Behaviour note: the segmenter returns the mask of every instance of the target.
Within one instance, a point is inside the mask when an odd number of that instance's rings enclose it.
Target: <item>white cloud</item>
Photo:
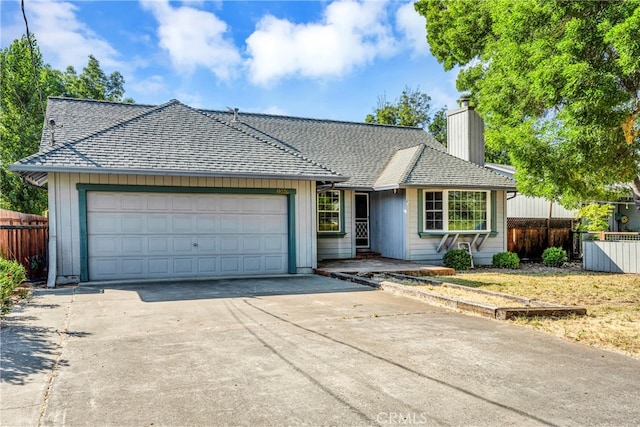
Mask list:
[[[46,61],[54,68],[63,70],[71,64],[78,72],[87,64],[88,56],[92,55],[98,59],[102,68],[110,70],[115,69],[122,69],[124,64],[118,59],[119,53],[106,41],[93,32],[88,26],[78,20],[76,16],[77,6],[67,2],[45,1],[28,2],[27,15],[30,31],[34,33]]]
[[[211,13],[185,6],[174,8],[166,1],[144,0],[140,2],[144,9],[151,11],[159,24],[157,31],[161,47],[169,53],[173,64],[179,71],[192,72],[198,67],[204,67],[210,70],[221,80],[227,80],[232,77],[236,68],[241,62],[241,57],[233,42],[224,37],[228,28],[226,23]]]
[[[406,42],[416,55],[429,55],[429,46],[426,39],[426,22],[425,18],[418,14],[415,9],[413,2],[405,4],[399,8],[396,13],[396,24],[398,28],[403,35]]]
[[[340,0],[327,5],[322,22],[301,24],[295,23],[269,15],[263,17],[257,25],[256,31],[246,39],[247,49],[250,57],[247,61],[250,81],[259,85],[267,85],[283,77],[296,76],[316,78],[336,77],[350,72],[353,68],[372,62],[376,57],[390,55],[395,52],[395,42],[391,33],[391,28],[386,23],[386,2],[358,2],[347,0]]]

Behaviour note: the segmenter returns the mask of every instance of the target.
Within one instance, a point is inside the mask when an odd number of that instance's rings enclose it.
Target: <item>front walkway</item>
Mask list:
[[[428,265],[423,263],[387,258],[378,257],[376,258],[364,258],[331,260],[319,261],[316,273],[323,275],[329,275],[334,272],[351,273],[392,272],[413,275],[424,276],[447,275],[455,275],[455,270],[447,267]]]

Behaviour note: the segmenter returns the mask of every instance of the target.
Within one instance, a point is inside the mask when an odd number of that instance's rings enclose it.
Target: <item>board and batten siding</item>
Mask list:
[[[380,253],[383,257],[399,259],[405,259],[406,255],[405,251],[406,247],[406,228],[405,189],[398,189],[395,193],[391,190],[371,193],[370,198],[370,227],[371,233],[370,237],[371,251]]]
[[[617,273],[640,273],[640,241],[582,241],[583,263],[583,268],[586,270]]]
[[[446,250],[437,251],[437,247],[441,240],[442,236],[437,236],[425,238],[421,238],[418,233],[418,190],[414,188],[406,190],[407,198],[406,207],[407,215],[406,228],[407,237],[407,259],[414,261],[422,261],[442,265],[444,255]],[[478,252],[475,247],[472,249],[474,264],[479,265],[491,265],[493,254],[501,252],[507,251],[507,227],[505,214],[506,196],[506,191],[496,191],[496,226],[497,236],[487,238]],[[457,248],[457,242],[471,242],[473,235],[461,235],[452,249]]]
[[[353,208],[355,205],[355,192],[350,190],[343,190],[344,202],[344,222],[345,220],[344,229],[345,235],[338,237],[317,237],[317,254],[318,260],[337,259],[347,259],[354,258],[356,254],[355,245],[355,237],[353,231],[353,226],[355,222],[355,211]],[[317,226],[316,223],[317,217],[314,211],[313,218],[313,231],[315,234]],[[314,210],[316,201],[314,194]]]
[[[48,180],[51,232],[50,243],[56,250],[54,255],[57,273],[56,284],[78,282],[81,271],[79,211],[79,201],[76,183],[89,184],[153,186],[222,188],[291,189],[296,190],[295,201],[296,260],[298,273],[311,273],[317,264],[315,219],[316,215],[315,182],[310,181],[191,177],[130,175],[84,174],[74,173],[49,173]]]

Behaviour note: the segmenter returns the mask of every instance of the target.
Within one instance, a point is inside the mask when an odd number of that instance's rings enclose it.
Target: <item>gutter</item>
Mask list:
[[[151,170],[141,169],[137,170],[118,168],[91,169],[80,167],[49,167],[14,164],[7,167],[13,172],[22,177],[26,177],[31,173],[76,173],[99,174],[159,176],[181,176],[196,177],[229,178],[260,179],[283,180],[283,179],[309,181],[340,182],[348,181],[349,177],[330,175],[276,174],[272,174],[221,172],[205,172],[178,170]]]

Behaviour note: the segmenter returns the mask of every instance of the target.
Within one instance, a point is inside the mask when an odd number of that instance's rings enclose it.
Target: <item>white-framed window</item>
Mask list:
[[[424,190],[423,197],[424,202],[423,231],[490,231],[490,191],[446,190],[436,191]]]
[[[328,190],[317,193],[317,231],[321,233],[324,232],[337,233],[342,231],[342,214],[341,191],[337,190]]]

